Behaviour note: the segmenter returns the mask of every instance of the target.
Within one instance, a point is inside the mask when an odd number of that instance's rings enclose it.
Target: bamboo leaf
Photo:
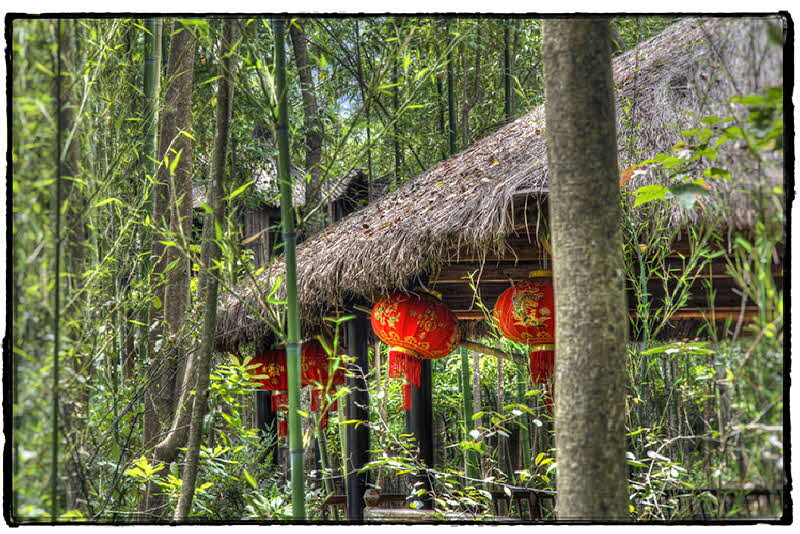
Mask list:
[[[98,202],[93,206],[96,207],[100,207],[108,204],[114,202],[118,202],[116,203],[122,204],[121,200],[117,198],[109,197]]]
[[[231,193],[227,198],[227,200],[230,200],[240,195],[246,191],[248,187],[250,187],[256,181],[252,180],[244,184]]]

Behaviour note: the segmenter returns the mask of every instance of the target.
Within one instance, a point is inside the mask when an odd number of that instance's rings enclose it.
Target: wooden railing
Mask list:
[[[692,515],[683,514],[680,520],[711,521],[718,519],[779,519],[783,505],[783,491],[762,489],[706,489],[702,490],[665,490],[659,502],[669,517],[670,506],[679,508]],[[492,491],[491,512],[495,521],[507,522],[555,520],[555,495],[528,490],[513,490],[510,495],[502,491]],[[421,522],[452,520],[487,519],[469,512],[443,514],[429,510],[414,510],[409,507],[408,495],[398,493],[378,494],[374,491],[364,511],[365,521],[388,521]],[[337,495],[326,499],[323,508],[323,520],[347,519],[347,500],[345,495]],[[670,505],[668,499],[675,499],[677,504]]]

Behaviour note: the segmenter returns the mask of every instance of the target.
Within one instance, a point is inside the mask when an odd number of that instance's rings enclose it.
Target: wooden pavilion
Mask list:
[[[488,328],[480,304],[491,310],[498,295],[512,283],[526,279],[529,272],[549,266],[547,219],[548,179],[543,105],[412,179],[393,192],[347,216],[297,248],[299,303],[304,338],[327,331],[324,317],[346,312],[357,316],[346,324],[345,349],[355,360],[347,384],[352,388],[347,407],[348,420],[368,420],[368,396],[365,377],[369,370],[368,349],[372,336],[367,309],[382,295],[394,291],[412,291],[419,286],[440,292],[445,305],[456,314],[467,337],[474,339]],[[731,115],[730,98],[782,84],[782,49],[769,41],[767,26],[781,21],[756,18],[708,18],[683,20],[614,60],[621,170],[671,149],[681,138],[680,131],[695,127],[700,117]],[[737,233],[746,233],[758,220],[759,199],[784,183],[782,160],[766,167],[755,163],[747,150],[740,147],[721,156],[715,165],[730,170],[735,180],[717,180],[691,211],[671,203],[660,208],[665,228],[674,230],[664,269],[677,279],[694,244],[691,229],[699,227],[715,227],[725,247]],[[719,256],[692,283],[690,298],[673,315],[663,337],[680,337],[702,321],[742,323],[759,311],[727,272],[725,256]],[[218,348],[228,350],[273,344],[275,337],[263,320],[266,293],[285,269],[280,257],[273,260],[259,278],[222,295],[218,323]],[[369,483],[368,474],[357,472],[368,461],[369,425],[348,425],[348,519],[363,520],[363,494]],[[423,365],[421,387],[413,388],[414,406],[408,425],[419,443],[422,460],[432,465],[430,362]],[[647,184],[662,183],[665,178],[655,173],[635,173],[621,186],[622,194]],[[670,283],[653,278],[645,283],[652,300],[663,299]],[[779,286],[783,283],[783,248],[774,251],[772,270]],[[631,289],[628,303],[633,319],[637,312],[636,293]],[[784,205],[770,205],[765,209],[784,209]]]

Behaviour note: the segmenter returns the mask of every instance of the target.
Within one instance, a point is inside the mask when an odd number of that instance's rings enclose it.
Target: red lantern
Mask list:
[[[271,407],[272,411],[288,411],[288,394],[285,392],[274,392],[271,397]]]
[[[502,293],[498,299],[493,312],[495,322],[502,334],[509,339],[530,345],[529,368],[531,379],[534,383],[544,383],[552,376],[554,367],[554,357],[555,331],[554,298],[551,271],[535,271],[530,273],[530,279],[516,284]]]
[[[373,307],[371,321],[373,330],[379,338],[390,346],[389,359],[389,378],[405,376],[406,380],[418,388],[420,384],[420,371],[421,359],[439,359],[451,353],[460,344],[460,333],[457,327],[458,321],[451,311],[433,296],[395,293],[381,298]],[[410,409],[410,394],[406,403],[404,399],[404,410]]]
[[[288,411],[288,384],[286,364],[286,352],[285,347],[264,352],[256,356],[252,362],[260,365],[249,372],[255,375],[266,375],[266,378],[253,379],[260,383],[262,389],[273,391],[271,402],[272,410],[276,412]],[[312,391],[312,411],[319,411],[319,395],[328,385],[331,361],[320,343],[314,340],[303,343],[301,351],[301,387],[310,386],[317,388]],[[345,372],[343,367],[337,367],[329,384],[334,387],[345,384]],[[286,436],[287,421],[282,419],[279,423],[279,436]],[[327,412],[321,423],[321,429],[327,428]],[[337,409],[334,402],[329,409]]]
[[[311,412],[316,412],[321,411],[323,407],[322,399],[323,389],[313,389],[311,392]],[[320,429],[324,430],[328,428],[328,416],[331,411],[336,411],[338,408],[338,404],[335,400],[330,403],[320,421]]]
[[[254,380],[260,383],[262,389],[273,391],[284,390],[288,389],[286,365],[286,355],[284,348],[266,351],[256,355],[251,363],[261,365],[250,372],[255,375],[265,375],[265,378],[258,378]]]
[[[301,350],[302,358],[301,381],[301,386],[312,386],[316,387],[328,385],[330,367],[333,363],[322,345],[316,340],[304,342]],[[345,376],[344,367],[340,365],[335,371],[330,385],[335,386],[344,385],[345,381]]]

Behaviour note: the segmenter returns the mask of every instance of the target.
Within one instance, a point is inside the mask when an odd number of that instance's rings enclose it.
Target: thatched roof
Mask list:
[[[383,292],[403,288],[414,277],[424,272],[436,273],[443,264],[456,259],[452,251],[462,246],[477,252],[501,252],[520,215],[511,208],[522,197],[542,197],[548,192],[544,109],[542,105],[452,157],[437,164],[406,184],[303,243],[298,249],[298,288],[303,325],[306,335],[321,323],[321,317],[349,298],[358,297],[373,300]],[[695,124],[690,112],[698,118],[714,113],[729,115],[729,98],[782,83],[782,49],[767,42],[766,19],[705,19],[688,19],[668,27],[665,31],[614,60],[621,168],[667,150],[680,139],[679,132]],[[229,347],[268,336],[268,329],[258,318],[258,302],[284,268],[280,257],[259,279],[258,288],[249,282],[222,296],[218,327],[220,344]],[[753,210],[746,197],[725,183],[704,199],[704,209],[686,213],[675,207],[672,214],[673,225],[684,224],[700,217],[716,217],[723,209],[728,224],[739,228],[753,224]],[[630,185],[637,187],[653,177],[637,176]],[[781,183],[780,170],[767,181]],[[716,164],[736,165],[736,160]]]

